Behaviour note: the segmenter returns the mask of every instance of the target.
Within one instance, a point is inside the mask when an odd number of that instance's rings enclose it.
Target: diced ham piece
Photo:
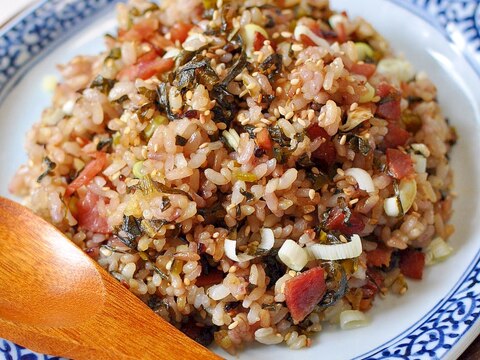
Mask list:
[[[159,24],[157,19],[152,18],[148,18],[138,23],[133,25],[128,31],[120,30],[119,33],[119,37],[121,41],[140,41],[147,40],[155,35],[157,29]]]
[[[396,124],[392,123],[387,124],[388,132],[385,136],[383,140],[386,148],[396,148],[400,146],[404,146],[411,137],[410,133]]]
[[[364,229],[365,225],[362,219],[361,215],[356,212],[352,212],[349,221],[345,224],[345,215],[340,207],[335,207],[330,211],[329,216],[326,222],[326,227],[330,230],[337,230],[346,235],[351,235],[356,234],[360,232]]]
[[[412,159],[408,154],[406,154],[399,150],[390,148],[386,150],[387,165],[389,172],[391,176],[397,179],[401,179],[413,174],[415,172]]]
[[[150,78],[155,75],[163,73],[170,70],[174,67],[174,58],[164,58],[156,57],[151,60],[140,60],[135,64],[129,66],[123,69],[118,73],[117,78],[120,79],[128,79],[132,81],[138,78],[145,80]]]
[[[100,196],[91,191],[87,191],[84,197],[80,198],[77,204],[77,214],[76,218],[78,222],[79,227],[83,229],[97,233],[105,234],[110,233],[110,229],[106,218],[100,215],[98,211],[98,201],[100,200]]]
[[[223,272],[217,269],[210,269],[209,273],[207,274],[201,274],[196,280],[195,285],[198,287],[203,287],[221,283],[222,282],[225,275]]]
[[[178,41],[182,43],[187,39],[189,31],[192,29],[193,25],[184,23],[183,22],[179,22],[175,24],[171,28],[170,32],[171,36],[171,40],[174,42]]]
[[[90,161],[80,173],[75,180],[72,181],[67,187],[65,193],[65,197],[69,197],[82,186],[88,184],[96,175],[102,171],[106,164],[106,154],[103,152],[98,152],[94,154],[95,160]]]
[[[376,249],[366,252],[367,258],[367,265],[370,266],[378,267],[385,266],[389,266],[390,264],[393,249],[387,247],[382,245],[379,245]]]
[[[255,32],[253,44],[253,47],[255,51],[259,51],[263,46],[265,41],[267,40],[265,36],[261,33],[259,32]]]
[[[324,270],[320,267],[315,267],[285,282],[285,292],[286,304],[289,310],[294,323],[297,324],[305,319],[313,310],[323,297],[326,290],[326,286],[324,278]]]
[[[376,111],[376,115],[387,120],[399,120],[401,115],[401,110],[400,103],[401,97],[399,92],[392,86],[386,83],[382,83],[378,85],[376,93],[382,98],[379,103]]]
[[[418,279],[418,280],[422,279],[424,266],[425,266],[425,254],[419,251],[408,249],[400,252],[400,260],[399,265],[401,273],[406,276],[413,279]]]
[[[336,162],[336,153],[335,146],[331,140],[331,138],[324,129],[315,124],[311,126],[307,129],[307,133],[309,137],[312,141],[320,137],[326,140],[312,153],[312,158],[318,161],[321,168],[325,170]]]
[[[371,77],[375,72],[376,70],[376,66],[377,65],[373,64],[364,63],[362,64],[357,63],[352,65],[351,70],[352,73],[365,76],[367,78]]]

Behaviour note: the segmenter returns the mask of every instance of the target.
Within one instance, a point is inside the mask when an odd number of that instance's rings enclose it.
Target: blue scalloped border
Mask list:
[[[8,25],[0,30],[0,103],[3,96],[28,69],[30,65],[44,55],[49,47],[53,46],[77,29],[80,24],[86,24],[96,12],[103,10],[119,0],[43,0],[35,6],[29,9]],[[422,359],[443,358],[460,340],[463,334],[479,321],[480,313],[480,251],[464,274],[444,300],[439,302],[418,322],[390,341],[356,358],[372,360],[409,359]],[[475,71],[480,75],[480,0],[389,0],[421,17],[454,43],[460,38],[467,42],[457,44]],[[59,360],[60,358],[36,353],[8,341],[0,339],[0,356],[8,360]]]

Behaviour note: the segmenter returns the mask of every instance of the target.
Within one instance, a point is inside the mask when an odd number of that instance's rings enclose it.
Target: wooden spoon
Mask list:
[[[0,336],[38,352],[78,359],[156,359],[222,359],[189,338],[158,316],[55,228],[23,206],[0,197]]]

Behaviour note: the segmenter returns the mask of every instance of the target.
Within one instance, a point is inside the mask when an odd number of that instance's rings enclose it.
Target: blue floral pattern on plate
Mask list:
[[[444,357],[467,331],[480,319],[480,253],[475,259],[450,293],[419,321],[400,335],[366,354],[361,355],[357,359],[385,360],[390,359],[428,359]],[[119,0],[44,0],[36,6],[28,10],[14,22],[0,30],[0,91],[4,92],[15,84],[15,79],[28,69],[28,65],[47,48],[85,22],[98,11],[106,9]],[[480,74],[480,2],[476,0],[390,0],[420,16],[447,36],[464,54],[474,69]],[[0,357],[7,360],[56,360],[61,358],[35,353],[9,341],[0,339]]]

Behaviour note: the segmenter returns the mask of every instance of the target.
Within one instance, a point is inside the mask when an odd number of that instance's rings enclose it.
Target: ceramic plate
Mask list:
[[[305,359],[430,359],[434,358],[455,359],[480,332],[480,208],[478,204],[480,186],[480,163],[477,155],[480,149],[480,37],[479,33],[480,5],[479,1],[405,0],[331,0],[334,9],[348,9],[349,14],[364,16],[389,40],[397,53],[403,53],[418,70],[426,71],[438,87],[440,104],[461,138],[452,153],[452,163],[455,171],[457,199],[454,204],[455,212],[452,223],[458,228],[450,242],[456,251],[447,261],[427,268],[423,282],[410,281],[410,290],[402,298],[391,295],[384,300],[378,299],[369,315],[371,322],[368,327],[346,331],[327,327],[314,340],[313,347],[293,353],[283,346],[254,347],[241,354],[240,359],[289,359],[293,356]],[[103,48],[102,34],[114,29],[115,23],[113,8],[115,0],[44,0],[26,11],[0,31],[0,157],[2,168],[0,179],[0,195],[8,196],[7,185],[15,170],[26,158],[22,146],[26,132],[39,118],[51,95],[42,90],[42,79],[47,75],[56,74],[55,64],[64,63],[77,54],[95,54]],[[49,356],[34,353],[0,338],[0,357],[7,359],[55,359]]]

